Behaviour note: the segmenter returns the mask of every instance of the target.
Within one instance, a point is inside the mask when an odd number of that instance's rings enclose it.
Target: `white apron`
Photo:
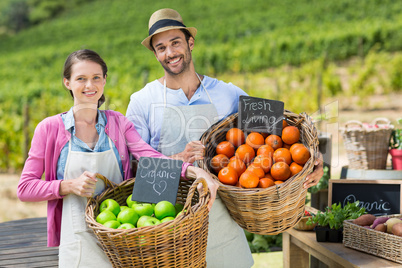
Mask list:
[[[63,205],[61,231],[61,239],[59,249],[59,267],[64,267],[68,268],[77,267],[89,267],[100,268],[112,266],[103,250],[93,232],[87,225],[85,221],[85,210],[87,198],[73,194],[69,194],[63,198]],[[65,168],[64,180],[76,178],[80,176],[85,170],[95,173],[99,173],[115,183],[121,183],[123,180],[117,160],[112,148],[112,142],[108,137],[110,149],[103,152],[87,152],[71,151],[71,140],[69,143],[69,150]],[[102,180],[99,179],[96,185],[95,196],[103,191],[105,186]]]
[[[253,266],[253,259],[244,232],[230,216],[230,215],[218,194],[209,214],[209,222],[206,258],[208,268],[247,268]],[[165,105],[159,145],[159,149],[162,154],[169,156],[183,151],[188,142],[200,139],[201,135],[218,119],[218,113],[211,99],[200,78],[198,77],[204,90],[207,94],[211,104],[188,106],[166,107],[166,82],[164,82],[164,87]]]

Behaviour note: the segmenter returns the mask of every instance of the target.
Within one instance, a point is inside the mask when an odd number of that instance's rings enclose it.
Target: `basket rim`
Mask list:
[[[313,141],[309,144],[302,143],[309,149],[311,155],[310,159],[305,163],[301,172],[292,176],[282,183],[278,185],[276,183],[275,187],[261,188],[245,188],[229,185],[223,184],[214,173],[210,172],[208,168],[204,169],[208,172],[219,185],[218,191],[224,191],[239,192],[243,195],[248,195],[263,194],[268,193],[275,192],[279,195],[279,190],[285,187],[294,181],[306,176],[313,172],[314,164],[319,155],[318,144],[318,136],[317,131],[310,117],[306,113],[302,113],[298,115],[293,113],[288,110],[284,110],[284,116],[301,117],[296,121],[295,126],[300,125],[303,121],[307,121],[311,125],[313,126],[314,132],[314,136]],[[203,141],[207,135],[212,132],[213,129],[218,128],[225,124],[238,118],[238,113],[235,113],[217,122],[211,126],[208,130],[204,132],[200,139],[201,142],[204,143]],[[204,165],[204,160],[197,160],[197,164],[201,167],[205,166]],[[310,170],[307,173],[306,170]]]
[[[114,191],[120,191],[120,187],[129,187],[130,185],[135,183],[135,178],[131,178],[118,184],[113,184],[102,193],[95,197],[88,198],[85,212],[85,216],[87,224],[93,231],[97,231],[101,233],[108,233],[111,238],[120,236],[137,234],[145,235],[160,230],[170,229],[172,227],[178,225],[183,221],[196,217],[196,214],[201,213],[201,210],[206,208],[210,198],[210,194],[206,180],[203,178],[198,178],[194,180],[189,190],[183,210],[184,212],[173,220],[161,223],[153,226],[137,227],[129,229],[115,229],[107,227],[97,222],[94,211],[104,199],[106,195]],[[191,200],[199,183],[202,183],[202,192],[196,205],[191,206]]]

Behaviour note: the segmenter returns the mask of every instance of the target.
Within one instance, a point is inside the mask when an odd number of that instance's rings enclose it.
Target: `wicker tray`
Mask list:
[[[300,220],[293,228],[297,230],[308,231],[312,231],[317,224],[318,223],[310,224],[312,225],[308,225],[305,223],[309,220],[308,219],[312,218],[312,216],[302,216]],[[305,206],[305,211],[307,211],[312,214],[316,215],[318,212],[318,210],[314,208],[309,206]]]
[[[349,168],[354,169],[385,169],[389,150],[389,144],[393,128],[388,119],[384,118],[377,118],[371,124],[386,125],[389,128],[365,128],[362,122],[355,120],[353,120],[346,122],[344,127],[340,128],[340,131],[342,135],[349,163]],[[383,121],[383,124],[379,123]]]
[[[110,198],[115,199],[120,205],[125,204],[125,200],[132,192],[135,183],[135,179],[131,179],[116,185],[101,176],[105,181],[107,189],[97,197],[88,199],[86,210],[86,221],[88,225],[93,231],[110,261],[114,267],[206,267],[206,260],[205,262],[208,231],[208,211],[207,204],[209,200],[209,194],[207,184],[205,180],[201,179],[185,181],[181,180],[177,197],[177,202],[184,204],[183,214],[175,219],[158,225],[124,230],[120,230],[108,228],[96,222],[96,217],[99,213],[99,206],[103,200]],[[200,194],[195,190],[200,183],[202,188]]]
[[[225,204],[231,216],[237,223],[242,228],[252,233],[266,235],[273,235],[278,234],[294,226],[304,214],[305,201],[307,190],[302,187],[306,176],[312,172],[315,160],[318,154],[318,143],[317,132],[310,117],[305,113],[298,115],[285,110],[284,115],[287,119],[288,124],[296,126],[299,128],[301,135],[301,142],[309,149],[312,156],[304,166],[302,171],[287,180],[283,183],[274,187],[262,188],[248,189],[222,184],[214,173],[210,170],[209,163],[215,152],[216,145],[220,142],[226,140],[226,132],[233,127],[237,127],[238,113],[234,114],[219,122],[211,126],[201,137],[201,142],[206,146],[206,154],[203,160],[196,161],[200,167],[209,172],[212,176],[219,184],[218,192],[222,200]]]
[[[366,228],[352,223],[352,220],[346,220],[343,224],[343,242],[344,246],[358,250],[364,252],[396,262],[402,263],[402,237]],[[397,214],[393,215],[386,215],[389,217],[393,217],[402,218],[402,214]]]

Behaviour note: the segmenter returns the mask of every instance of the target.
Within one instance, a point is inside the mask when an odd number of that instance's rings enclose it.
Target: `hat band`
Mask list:
[[[177,26],[186,27],[184,24],[176,20],[166,19],[162,19],[153,24],[153,25],[149,30],[149,35],[151,35],[157,30],[164,27],[171,26]]]

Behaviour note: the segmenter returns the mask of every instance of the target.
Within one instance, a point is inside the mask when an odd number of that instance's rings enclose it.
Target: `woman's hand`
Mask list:
[[[306,177],[306,180],[303,186],[306,189],[318,184],[324,173],[323,168],[323,160],[322,155],[323,154],[319,153],[319,156],[315,163],[315,165],[313,173],[312,173]]]
[[[187,167],[187,175],[190,177],[200,178],[204,178],[206,180],[209,190],[211,194],[209,203],[208,204],[208,210],[210,211],[212,207],[213,203],[216,198],[217,190],[219,186],[219,185],[211,176],[211,175],[204,170],[200,168],[192,166]],[[201,190],[202,185],[200,183],[197,188],[199,189],[197,190]]]
[[[59,191],[60,195],[66,195],[72,193],[79,196],[86,197],[92,197],[95,191],[97,179],[96,177],[96,173],[88,172],[90,171],[84,171],[79,177],[74,179],[64,180],[61,182]]]

